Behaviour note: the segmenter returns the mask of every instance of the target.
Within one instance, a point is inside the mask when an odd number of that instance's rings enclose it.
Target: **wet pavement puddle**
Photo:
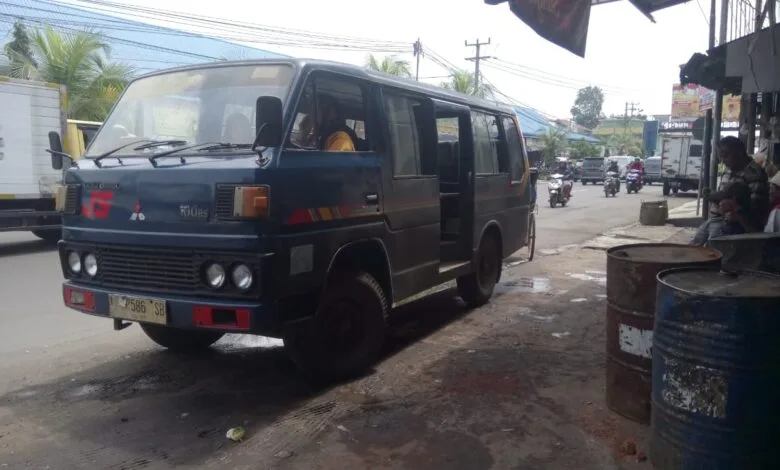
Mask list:
[[[537,277],[521,277],[515,280],[512,280],[499,283],[496,287],[496,292],[500,294],[515,293],[529,293],[533,294],[538,293],[545,293],[551,291],[551,283],[549,278]]]

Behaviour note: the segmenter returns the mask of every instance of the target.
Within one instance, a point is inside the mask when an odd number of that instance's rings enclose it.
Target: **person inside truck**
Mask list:
[[[747,153],[744,145],[738,138],[729,136],[721,139],[717,147],[718,156],[727,169],[721,177],[718,191],[710,192],[705,189],[703,193],[710,203],[710,218],[699,226],[691,244],[699,246],[707,245],[710,239],[718,236],[760,231],[764,226],[768,214],[769,196],[769,185],[766,173]]]
[[[225,123],[224,140],[226,143],[241,144],[251,144],[254,140],[253,130],[250,120],[243,113],[235,112],[228,116]]]
[[[346,152],[356,152],[356,147],[357,137],[352,129],[347,126],[341,109],[341,106],[337,99],[330,95],[324,94],[319,94],[317,104],[318,129],[320,130],[320,149],[325,151]]]

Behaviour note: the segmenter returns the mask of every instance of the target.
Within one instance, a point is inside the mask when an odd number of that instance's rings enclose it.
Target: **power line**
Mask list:
[[[495,58],[490,59],[492,60],[486,62],[486,66],[525,78],[542,83],[574,89],[579,89],[585,86],[597,86],[605,90],[616,94],[627,93],[635,93],[639,90],[620,87],[612,85],[596,83],[582,80],[577,80],[530,67],[524,66]]]
[[[261,24],[244,22],[177,12],[168,10],[135,6],[120,3],[97,0],[78,0],[66,2],[52,2],[59,5],[79,8],[89,4],[89,9],[110,14],[128,14],[135,18],[142,18],[155,21],[165,20],[166,22],[191,27],[201,27],[209,31],[215,31],[234,33],[238,33],[267,41],[275,41],[287,46],[305,46],[324,43],[330,46],[361,46],[365,49],[407,50],[411,41],[407,42],[369,39],[346,36],[330,35],[295,29],[274,27]]]

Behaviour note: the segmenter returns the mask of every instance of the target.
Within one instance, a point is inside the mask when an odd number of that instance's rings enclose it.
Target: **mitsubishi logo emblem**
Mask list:
[[[131,222],[132,221],[141,221],[145,220],[145,216],[141,208],[140,202],[137,202],[133,208],[133,212],[130,217]]]

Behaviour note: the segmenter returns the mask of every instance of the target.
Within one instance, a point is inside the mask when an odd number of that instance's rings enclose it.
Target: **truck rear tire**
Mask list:
[[[502,261],[497,241],[490,235],[485,235],[481,241],[477,258],[475,271],[469,274],[457,278],[457,286],[459,294],[469,307],[475,308],[487,303],[493,293],[494,288],[500,276],[502,265]]]
[[[287,324],[283,336],[285,348],[293,361],[303,372],[318,380],[333,382],[351,378],[363,372],[375,362],[384,344],[387,328],[388,300],[379,283],[369,274],[362,272],[327,285],[314,317]]]
[[[57,244],[61,238],[61,230],[33,230],[32,233],[40,239],[52,244]]]
[[[671,188],[668,182],[664,182],[663,185],[662,189],[662,193],[664,196],[668,196],[670,193]]]
[[[144,323],[140,323],[141,328],[146,335],[153,341],[159,345],[175,352],[195,352],[207,349],[222,337],[224,333],[207,331],[179,329],[158,325]]]

